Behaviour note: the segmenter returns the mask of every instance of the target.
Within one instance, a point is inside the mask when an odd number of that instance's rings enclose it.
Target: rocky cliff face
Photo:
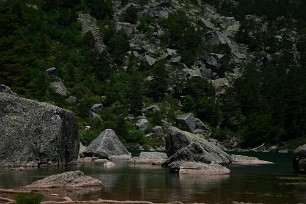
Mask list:
[[[30,165],[38,166],[43,164],[47,164],[51,165],[56,164],[62,165],[75,162],[77,158],[79,149],[79,138],[77,130],[77,124],[73,113],[50,104],[37,102],[32,100],[25,99],[14,95],[0,92],[0,161],[0,165]]]

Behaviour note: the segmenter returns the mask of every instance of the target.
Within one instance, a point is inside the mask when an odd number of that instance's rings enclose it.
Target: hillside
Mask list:
[[[134,1],[130,0],[53,0],[8,0],[0,2],[0,84],[8,85],[16,93],[27,98],[48,102],[73,111],[77,117],[82,142],[87,144],[107,128],[114,129],[126,146],[132,148],[142,147],[160,149],[164,144],[163,136],[168,127],[176,123],[177,117],[186,113],[192,113],[209,127],[212,137],[224,142],[229,147],[253,148],[264,143],[267,147],[275,145],[280,148],[292,148],[305,143],[306,125],[306,18],[305,13],[306,3],[298,0],[291,1],[259,0],[250,1],[246,0],[171,0],[167,1],[149,0]]]

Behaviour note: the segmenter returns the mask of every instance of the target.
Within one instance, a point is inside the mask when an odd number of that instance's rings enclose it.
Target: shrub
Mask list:
[[[80,129],[79,132],[81,143],[82,141],[84,145],[87,145],[99,136],[99,133],[102,131],[97,129],[91,128],[93,129],[86,130]]]
[[[121,30],[117,33],[117,34],[110,39],[109,44],[109,51],[117,63],[122,63],[124,59],[125,53],[130,50],[129,40],[128,37],[127,33]]]
[[[137,13],[137,9],[132,5],[133,6],[128,7],[123,17],[123,20],[126,22],[128,22],[132,24],[136,24],[136,23],[138,19]]]
[[[21,194],[17,194],[16,199],[17,204],[39,204],[43,199],[43,195],[34,193],[27,194],[23,193],[19,193]]]
[[[103,19],[107,17],[112,19],[113,15],[112,1],[108,0],[87,0],[85,1],[88,7],[90,8],[91,12],[90,12],[92,15],[98,19]]]
[[[138,30],[143,33],[153,33],[153,28],[150,27],[150,20],[152,20],[148,17],[144,16],[145,17],[140,17],[139,19],[140,23],[137,27]]]
[[[135,129],[131,129],[127,131],[129,132],[128,133],[125,138],[126,141],[132,143],[138,143],[142,145],[146,143],[146,139],[144,133],[140,130]]]
[[[155,111],[157,112],[152,112],[147,115],[150,117],[151,117],[152,123],[153,125],[157,125],[161,126],[163,125],[162,118],[163,120],[163,115],[161,111]]]

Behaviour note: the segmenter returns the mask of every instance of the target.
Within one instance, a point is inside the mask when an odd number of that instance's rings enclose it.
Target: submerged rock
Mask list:
[[[0,149],[0,166],[7,166],[11,165],[20,166],[27,166],[28,163],[37,163],[33,166],[38,166],[44,164],[50,165],[76,163],[78,155],[80,142],[77,128],[77,124],[74,116],[72,112],[60,108],[51,104],[38,102],[13,95],[0,92]]]
[[[103,164],[104,166],[104,167],[108,168],[112,168],[116,166],[116,164],[110,161],[108,161]]]
[[[97,179],[93,178],[89,176],[85,176],[83,172],[79,171],[68,171],[70,172],[65,172],[60,174],[49,176],[41,180],[36,181],[31,184],[26,186],[25,188],[33,189],[60,188],[71,188],[90,187],[97,186],[102,187],[103,185],[101,181]]]
[[[246,165],[254,165],[269,164],[273,164],[273,162],[266,161],[262,160],[260,160],[256,157],[252,157],[240,155],[231,155],[232,161],[233,164]]]
[[[293,155],[293,168],[294,168],[296,172],[302,173],[306,173],[306,144],[304,145],[299,147],[294,150]]]
[[[91,142],[83,153],[84,156],[95,156],[101,159],[108,159],[114,157],[119,158],[121,157],[126,158],[130,158],[130,154],[126,148],[121,142],[118,137],[112,129],[106,129],[94,140]]]

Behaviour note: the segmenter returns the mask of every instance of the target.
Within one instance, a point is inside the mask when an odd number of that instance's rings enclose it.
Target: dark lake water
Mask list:
[[[157,166],[128,166],[125,162],[119,161],[115,161],[118,165],[114,168],[108,169],[99,164],[92,163],[88,164],[83,164],[68,170],[73,170],[78,169],[82,171],[87,175],[100,179],[104,184],[102,190],[82,194],[79,198],[85,200],[102,198],[103,199],[126,200],[143,200],[155,202],[163,202],[180,201],[186,203],[198,202],[213,203],[232,203],[232,201],[245,202],[278,203],[306,203],[306,176],[296,174],[292,167],[290,154],[263,153],[239,153],[245,155],[256,156],[261,159],[271,161],[275,163],[271,165],[245,166],[228,166],[232,174],[225,176],[181,176],[169,173],[167,169]],[[7,188],[20,187],[49,175],[65,171],[65,169],[46,169],[18,171],[4,170],[0,170],[0,188]]]

